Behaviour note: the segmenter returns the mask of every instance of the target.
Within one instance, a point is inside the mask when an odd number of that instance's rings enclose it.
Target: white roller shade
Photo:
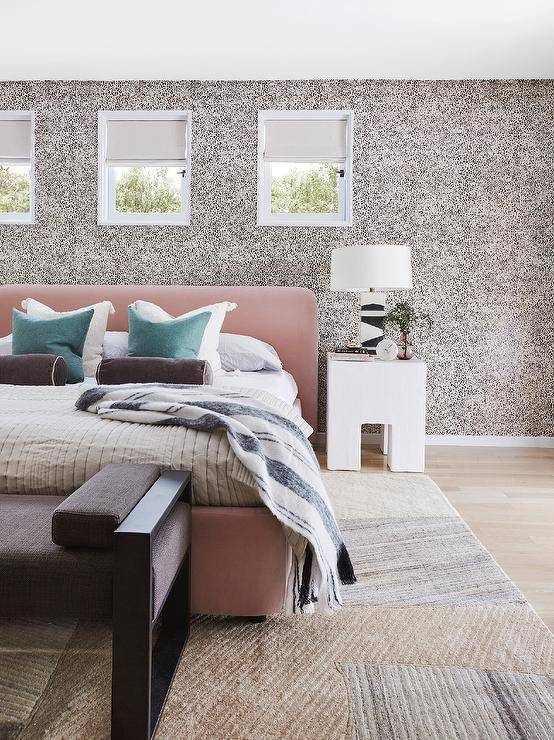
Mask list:
[[[291,161],[295,162],[326,161],[337,162],[347,159],[347,120],[270,120],[265,122],[265,142],[264,157],[266,161]]]
[[[113,164],[149,162],[153,163],[157,162],[172,163],[183,166],[186,162],[186,120],[107,120],[107,163]]]
[[[14,120],[0,119],[0,163],[5,164],[30,164],[32,140],[31,120],[27,119]]]

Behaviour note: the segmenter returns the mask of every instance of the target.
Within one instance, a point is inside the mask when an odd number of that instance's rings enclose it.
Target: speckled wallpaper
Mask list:
[[[320,310],[321,352],[321,430],[324,426],[324,355],[336,343],[357,336],[357,297],[329,292],[329,262],[333,246],[377,242],[411,243],[413,250],[414,287],[408,298],[436,318],[433,331],[417,337],[419,353],[429,362],[428,434],[554,435],[554,266],[554,81],[437,81],[71,82],[0,82],[0,109],[35,109],[37,225],[0,226],[0,280],[7,282],[60,282],[236,284],[303,285],[317,292]],[[256,227],[256,176],[257,110],[267,108],[348,108],[354,110],[354,225],[350,228]],[[97,226],[97,113],[98,109],[192,109],[193,117],[192,224],[188,227]]]

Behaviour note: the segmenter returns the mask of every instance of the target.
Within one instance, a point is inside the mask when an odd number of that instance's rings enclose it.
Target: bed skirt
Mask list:
[[[216,507],[194,506],[192,512],[192,545],[191,612],[202,614],[236,616],[258,616],[274,614],[281,611],[285,600],[287,576],[289,572],[291,552],[281,525],[266,507]]]

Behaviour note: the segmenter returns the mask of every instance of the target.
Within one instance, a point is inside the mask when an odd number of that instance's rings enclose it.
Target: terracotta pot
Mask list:
[[[412,342],[411,334],[408,332],[401,332],[398,342],[398,349],[397,358],[400,360],[410,360],[414,355],[414,346]]]

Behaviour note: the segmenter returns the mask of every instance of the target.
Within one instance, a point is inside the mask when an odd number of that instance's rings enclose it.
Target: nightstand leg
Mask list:
[[[327,428],[327,467],[331,470],[360,470],[361,466],[361,423],[353,422],[351,418],[347,418],[347,414],[344,414],[340,418],[338,415],[333,417]]]
[[[391,424],[390,431],[388,457],[388,465],[391,471],[396,472],[424,472],[425,460],[425,430],[424,425],[418,425],[405,423]]]

